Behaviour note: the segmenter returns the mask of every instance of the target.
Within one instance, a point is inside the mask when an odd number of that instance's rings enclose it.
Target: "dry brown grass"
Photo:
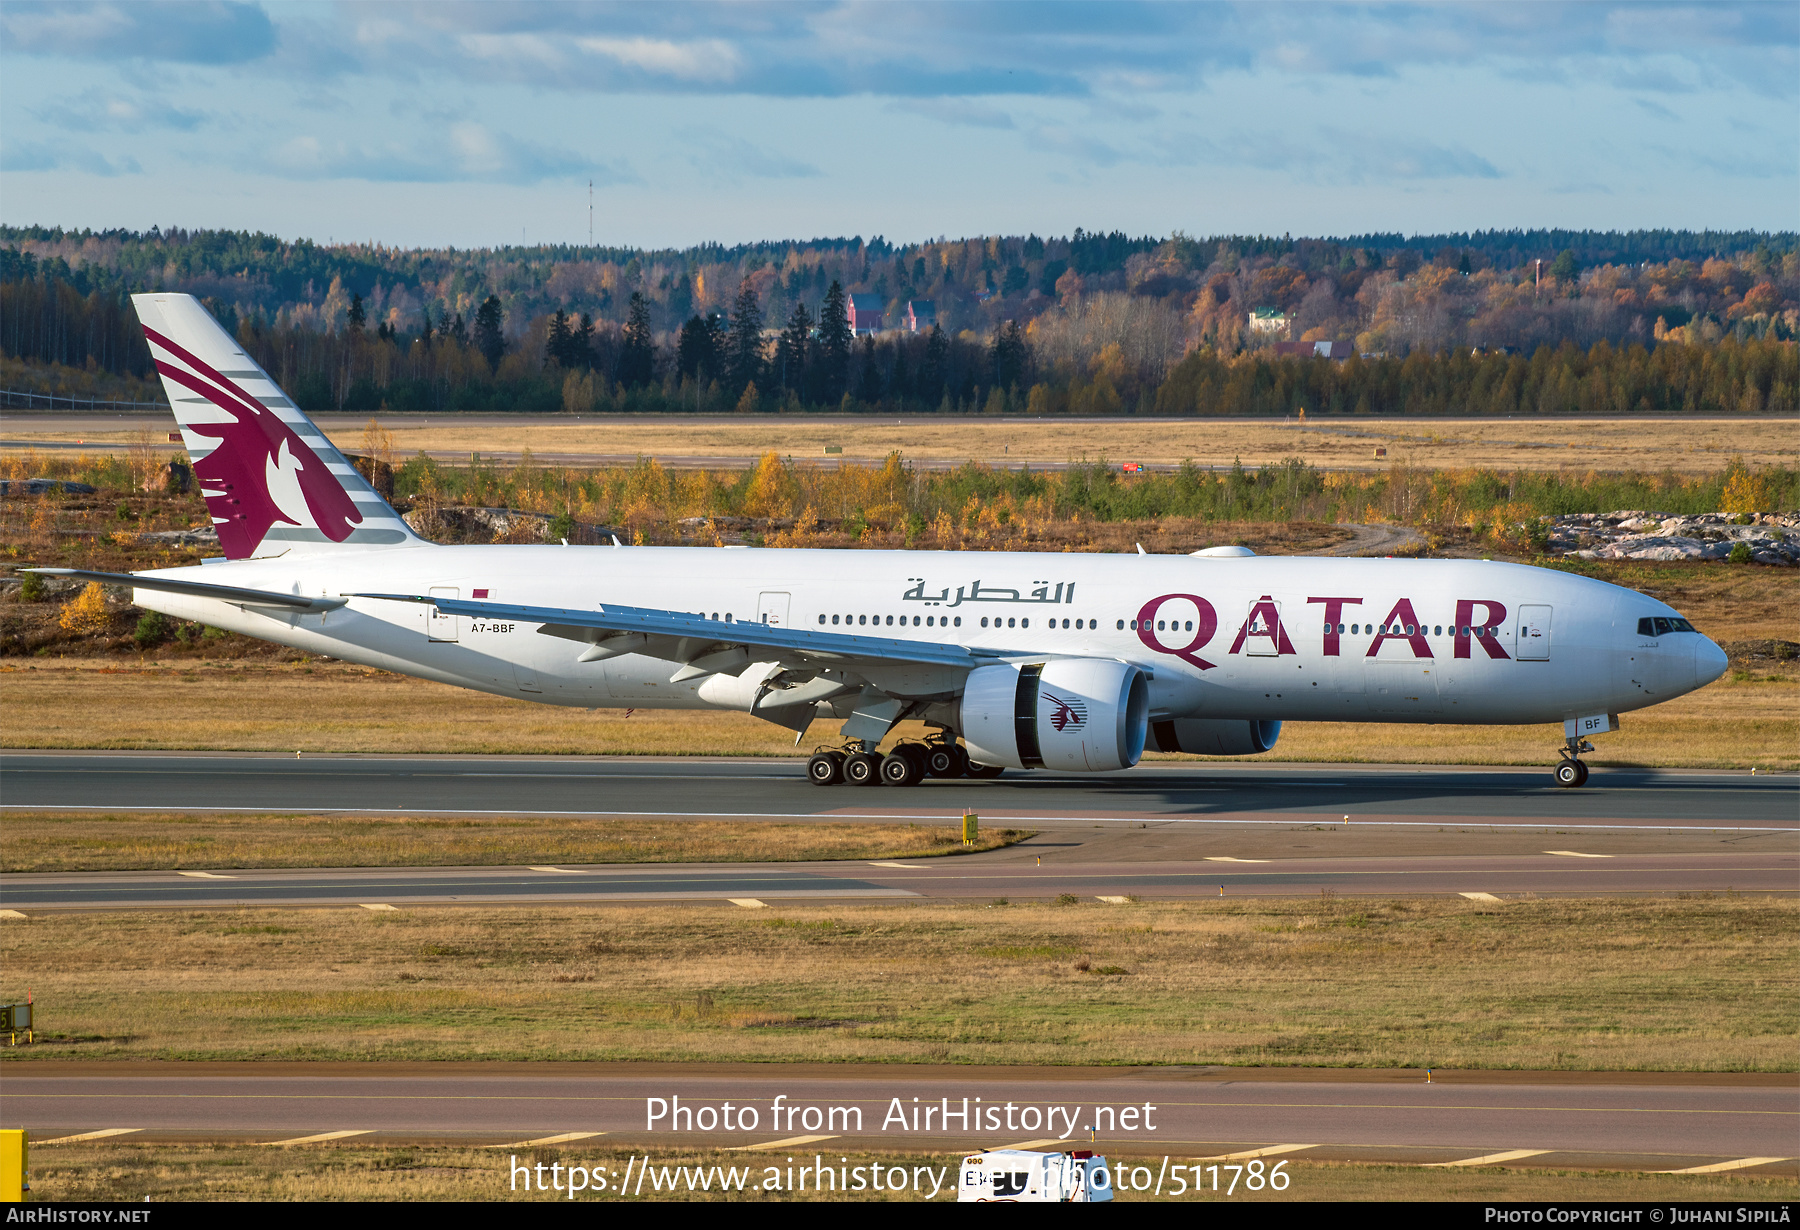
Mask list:
[[[915,460],[958,462],[973,458],[1001,465],[1052,464],[1080,458],[1227,465],[1238,458],[1251,467],[1296,454],[1323,468],[1379,470],[1398,460],[1426,466],[1545,470],[1569,467],[1710,473],[1740,453],[1751,465],[1794,464],[1798,456],[1791,431],[1739,419],[1332,420],[1316,422],[1303,432],[1286,421],[1075,421],[1013,417],[893,420],[872,415],[851,420],[834,417],[756,418],[626,417],[577,421],[553,418],[459,420],[453,416],[391,416],[382,422],[393,434],[395,456],[405,458],[423,449],[453,460],[474,451],[496,458],[523,451],[563,459],[634,456],[752,459],[771,449],[785,455],[822,458],[825,445],[842,446],[845,459],[879,459],[896,450]],[[124,452],[136,438],[137,424],[105,431],[40,430],[35,422],[19,434],[42,441],[83,441],[95,452]],[[319,424],[340,448],[360,453],[367,415],[320,415]],[[1386,446],[1388,458],[1373,458],[1375,446]],[[163,420],[146,420],[161,435]]]
[[[925,858],[1001,848],[1032,835],[1026,830],[991,829],[964,846],[959,827],[906,824],[872,824],[568,819],[560,817],[410,817],[387,815],[198,815],[187,813],[102,814],[35,812],[0,813],[0,870],[16,872],[146,869],[267,868],[808,861]]]
[[[33,987],[42,1042],[17,1060],[85,1058],[414,1060],[541,1059],[1241,1065],[1791,1071],[1800,1066],[1793,1006],[1800,983],[1800,902],[1700,894],[1691,899],[1560,899],[1492,905],[1441,899],[1254,900],[1013,906],[921,901],[895,905],[738,907],[595,907],[223,910],[43,915],[0,923],[0,959],[10,983]]]
[[[34,1192],[39,1200],[133,1203],[179,1201],[565,1201],[566,1193],[509,1191],[510,1152],[448,1145],[358,1145],[351,1143],[269,1149],[245,1144],[145,1144],[95,1141],[33,1150]],[[1293,1178],[1286,1192],[1238,1193],[1234,1201],[1413,1201],[1758,1202],[1796,1199],[1800,1185],[1787,1176],[1729,1174],[1682,1176],[1625,1172],[1490,1168],[1444,1171],[1408,1166],[1310,1162],[1293,1158],[1284,1170]],[[634,1157],[641,1166],[644,1153],[603,1145],[529,1149],[516,1154],[520,1163],[604,1168],[619,1176]],[[654,1167],[750,1167],[758,1184],[774,1160],[721,1151],[668,1149],[649,1154]],[[958,1155],[836,1153],[850,1168],[878,1161],[884,1166],[951,1168],[946,1181],[953,1186]],[[766,1193],[753,1189],[736,1200],[820,1201],[921,1199],[916,1193]],[[581,1197],[589,1201],[717,1201],[727,1198],[718,1193],[619,1195],[610,1190]],[[1152,1193],[1120,1192],[1115,1200],[1149,1201]],[[1184,1198],[1218,1200],[1211,1192]]]
[[[0,668],[0,747],[414,753],[795,756],[792,734],[746,714],[569,709],[498,697],[335,663],[151,662],[139,667],[75,660],[20,665],[17,660]],[[1800,764],[1800,683],[1786,677],[1780,682],[1720,682],[1657,707],[1624,715],[1622,732],[1601,738],[1591,764],[1788,769]],[[1421,726],[1366,723],[1288,723],[1271,760],[1476,764],[1545,764],[1563,739],[1560,725],[1512,727]],[[814,741],[829,740],[836,724],[820,720],[811,733]],[[920,736],[924,729],[907,722],[887,742]]]

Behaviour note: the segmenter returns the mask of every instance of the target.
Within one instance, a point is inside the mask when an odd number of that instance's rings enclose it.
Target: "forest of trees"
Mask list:
[[[236,232],[89,232],[0,227],[0,345],[9,387],[65,387],[85,373],[141,382],[152,373],[126,296],[147,289],[194,292],[306,409],[496,411],[901,409],[1001,413],[1427,413],[1792,411],[1800,402],[1800,238],[1792,234],[1688,232],[1495,232],[1434,236],[1135,238],[1115,233],[943,240],[901,247],[860,238],[647,252],[572,246],[430,251],[294,242]],[[842,308],[850,293],[878,296],[889,330],[853,339]],[[1336,341],[1357,353],[1350,361],[1276,356],[1274,341]],[[921,335],[898,331],[908,299],[932,299],[941,326]],[[1258,308],[1283,318],[1275,331],[1249,327]]]

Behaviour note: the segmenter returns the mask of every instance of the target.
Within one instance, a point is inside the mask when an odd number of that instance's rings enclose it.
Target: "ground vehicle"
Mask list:
[[[1114,1197],[1106,1159],[1084,1149],[1050,1154],[1012,1148],[967,1155],[959,1167],[958,1202],[1110,1202]]]

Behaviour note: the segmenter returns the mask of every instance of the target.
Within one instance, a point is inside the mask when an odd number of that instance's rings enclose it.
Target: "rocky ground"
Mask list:
[[[1800,516],[1789,514],[1738,514],[1716,513],[1679,517],[1652,511],[1630,510],[1601,514],[1571,514],[1553,518],[1547,547],[1551,553],[1575,558],[1664,561],[1691,560],[1730,560],[1776,566],[1800,565]]]

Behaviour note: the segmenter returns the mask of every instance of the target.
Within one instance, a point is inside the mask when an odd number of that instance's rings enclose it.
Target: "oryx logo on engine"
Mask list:
[[[1049,719],[1052,726],[1059,732],[1069,729],[1081,729],[1087,722],[1087,705],[1079,699],[1065,700],[1047,692],[1041,692],[1042,698],[1051,704],[1053,709]]]

